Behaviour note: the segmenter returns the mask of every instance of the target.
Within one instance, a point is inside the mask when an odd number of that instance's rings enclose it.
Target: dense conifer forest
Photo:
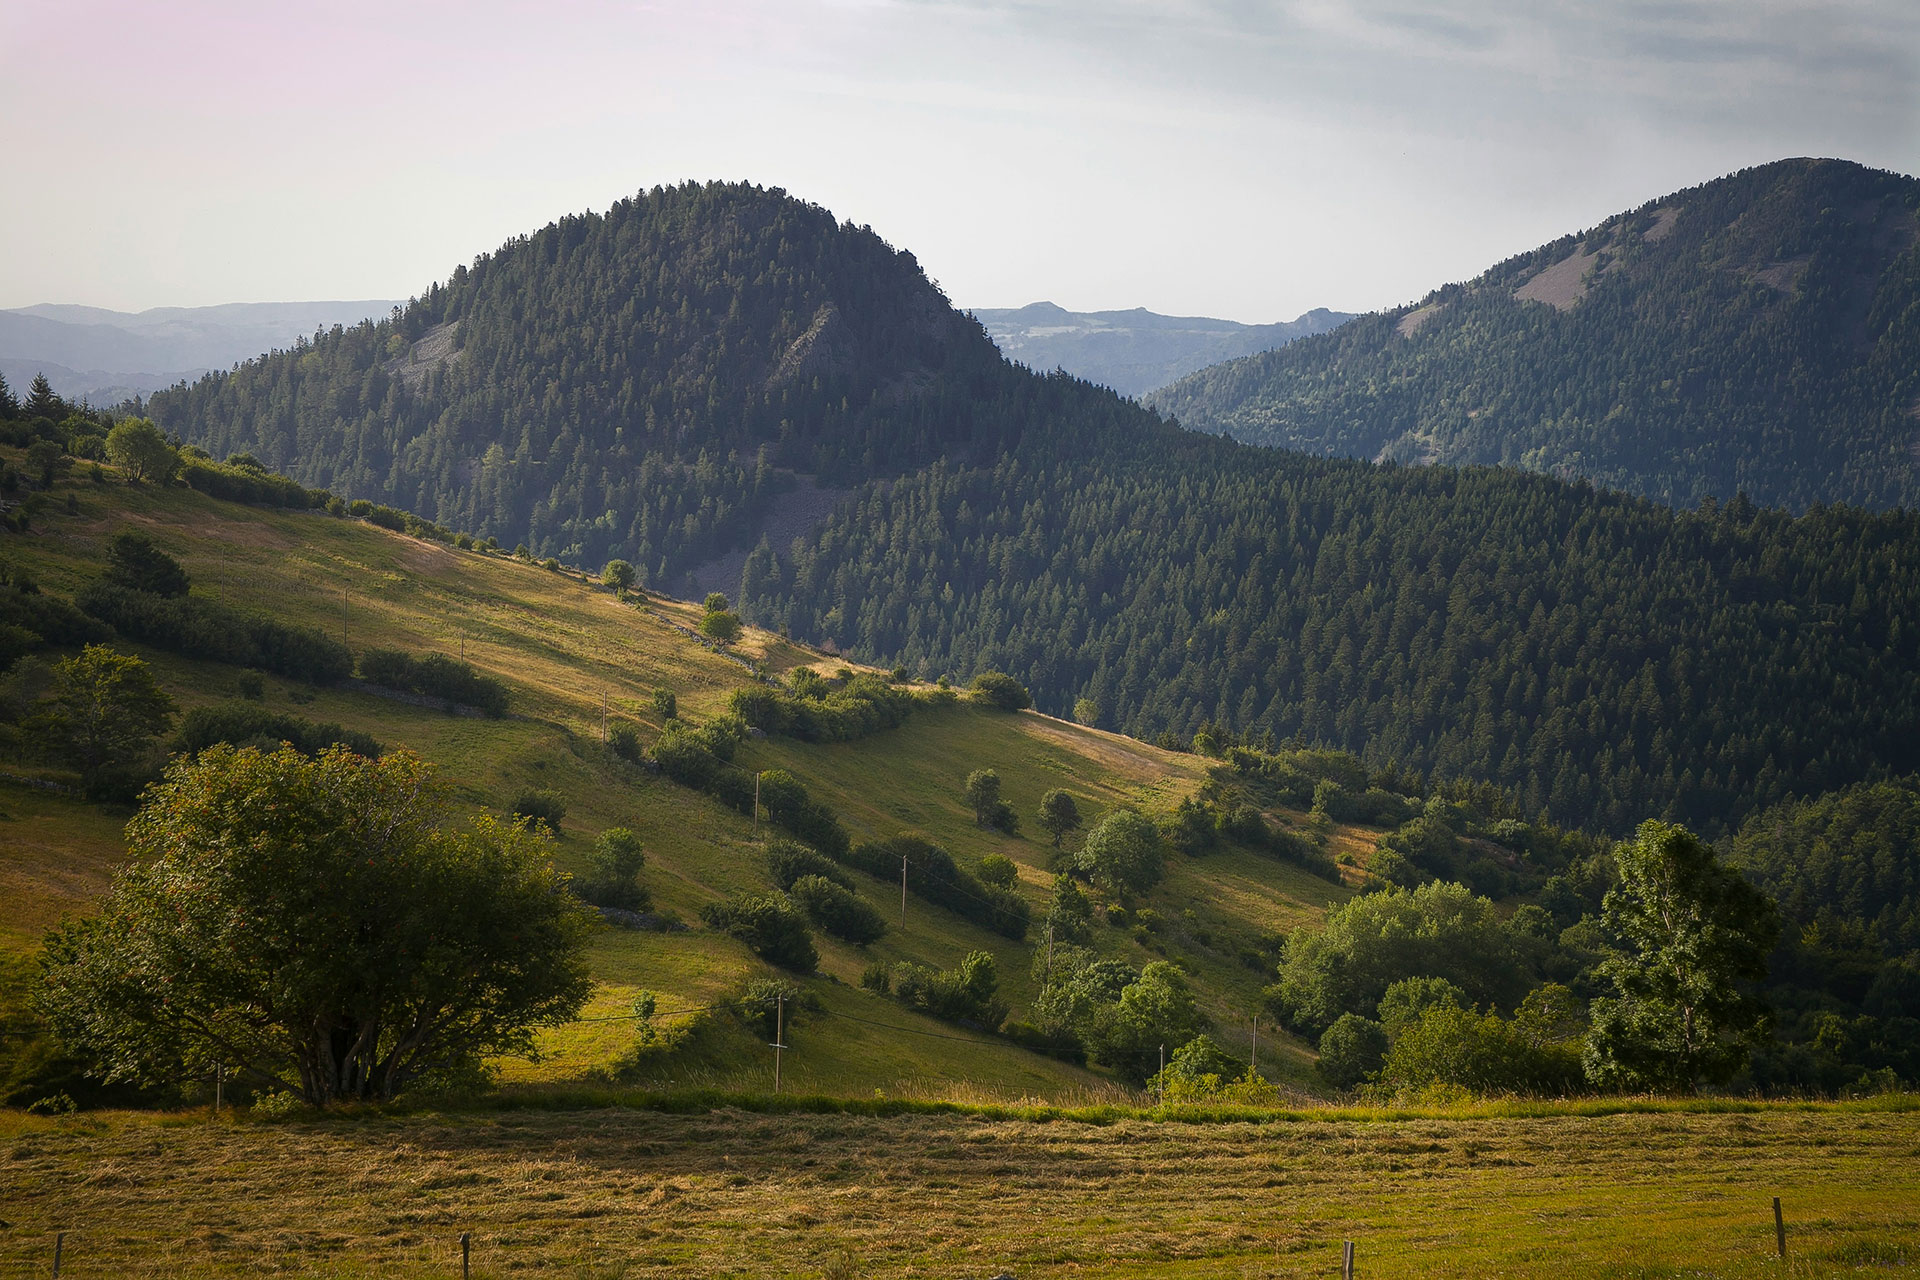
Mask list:
[[[1839,161],[1792,160],[1761,166],[1669,196],[1497,265],[1475,280],[1438,289],[1418,304],[1363,317],[1329,334],[1200,371],[1148,398],[1187,426],[1314,453],[1418,462],[1502,464],[1573,476],[1684,505],[1746,492],[1754,501],[1802,510],[1821,502],[1910,507],[1920,498],[1920,462],[1915,458],[1920,387],[1920,181]]]
[[[1685,511],[1521,470],[1381,465],[1304,457],[1184,432],[1124,399],[1063,375],[1039,376],[1002,362],[978,326],[953,311],[908,255],[779,191],[712,184],[650,191],[600,215],[573,216],[478,260],[383,323],[318,335],[310,343],[153,399],[156,421],[218,455],[240,450],[344,496],[391,502],[446,525],[592,566],[619,555],[660,587],[723,547],[751,545],[758,511],[797,472],[854,490],[824,527],[786,547],[761,544],[748,558],[739,596],[748,618],[929,675],[1005,669],[1025,680],[1040,709],[1178,742],[1209,721],[1240,735],[1323,743],[1440,776],[1488,779],[1559,822],[1615,833],[1662,814],[1717,834],[1764,805],[1920,767],[1910,728],[1920,707],[1920,529],[1913,515],[1826,507],[1797,518],[1741,500]]]

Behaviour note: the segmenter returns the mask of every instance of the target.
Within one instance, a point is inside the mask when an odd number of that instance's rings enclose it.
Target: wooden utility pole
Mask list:
[[[777,1095],[781,1090],[782,1062],[782,1053],[784,1049],[784,992],[776,996],[776,1039],[772,1046],[776,1052],[775,1060],[774,1091]]]
[[[1257,1075],[1257,1014],[1250,1019],[1252,1034],[1252,1049],[1250,1055],[1250,1079]]]
[[[907,902],[907,881],[908,859],[907,855],[903,853],[902,858],[901,889],[901,924],[903,931],[906,926]]]
[[[761,779],[764,771],[756,772],[755,779],[755,786],[753,820],[753,834],[757,838],[759,815],[760,809]]]
[[[215,1118],[219,1116],[223,1103],[224,1065],[216,1065],[216,1090],[213,1109]]]
[[[1165,1096],[1165,1078],[1164,1074],[1166,1066],[1165,1046],[1163,1042],[1159,1047],[1159,1072],[1156,1078],[1158,1084],[1159,1104],[1164,1106]]]

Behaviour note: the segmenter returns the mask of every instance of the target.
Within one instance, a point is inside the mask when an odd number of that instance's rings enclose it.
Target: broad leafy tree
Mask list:
[[[1045,793],[1040,803],[1038,815],[1039,825],[1051,836],[1054,848],[1060,847],[1064,836],[1080,828],[1083,820],[1075,798],[1063,789],[1055,788]]]
[[[533,1029],[574,1018],[591,988],[582,953],[587,918],[551,864],[547,840],[482,817],[466,830],[445,830],[447,791],[425,763],[405,752],[373,760],[335,748],[312,760],[289,748],[270,753],[221,745],[172,765],[126,830],[133,864],[117,878],[98,916],[63,925],[48,936],[40,1005],[63,1039],[90,1055],[109,1079],[172,1079],[225,1065],[260,1086],[287,1090],[314,1104],[392,1097],[426,1072],[472,1064],[485,1056],[531,1051]]]
[[[1164,865],[1160,834],[1152,823],[1133,810],[1119,809],[1107,815],[1090,831],[1075,858],[1075,866],[1115,894],[1145,893],[1164,876]]]
[[[56,757],[76,769],[89,792],[96,793],[116,776],[139,765],[151,750],[155,739],[172,723],[175,701],[160,688],[149,667],[142,660],[101,645],[87,645],[80,655],[58,663],[50,701],[29,723]]]
[[[1780,932],[1775,904],[1732,869],[1720,864],[1711,848],[1682,827],[1650,820],[1615,851],[1618,880],[1603,902],[1603,924],[1615,948],[1600,968],[1613,993],[1594,1001],[1585,1057],[1587,1073],[1596,1083],[1616,1087],[1690,1092],[1703,1082],[1723,1082],[1737,1072],[1769,1028],[1770,1010],[1746,986],[1766,977],[1768,955]]]
[[[154,424],[144,419],[131,419],[117,424],[108,434],[105,447],[108,460],[125,469],[132,479],[153,483],[163,483],[171,480],[181,466],[179,454]]]

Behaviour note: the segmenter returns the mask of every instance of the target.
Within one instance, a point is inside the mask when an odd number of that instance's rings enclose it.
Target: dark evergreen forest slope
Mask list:
[[[1883,508],[1920,501],[1920,181],[1839,161],[1789,160],[1751,169],[1659,200],[1500,264],[1473,281],[1441,288],[1417,305],[1367,316],[1328,334],[1198,372],[1148,398],[1189,427],[1314,453],[1419,462],[1500,464],[1577,477],[1682,505],[1744,491],[1757,502],[1799,508],[1838,501]]]
[[[791,467],[854,490],[837,515],[810,537],[748,556],[741,591],[751,617],[874,659],[960,675],[998,665],[1027,680],[1041,709],[1063,715],[1087,700],[1103,724],[1144,736],[1190,733],[1204,723],[1349,747],[1373,761],[1495,781],[1564,821],[1620,829],[1662,812],[1717,831],[1764,804],[1919,767],[1920,519],[1828,509],[1798,519],[1740,502],[1692,513],[1516,470],[1384,467],[1276,452],[1178,430],[1149,411],[1066,375],[1040,376],[1003,362],[979,327],[951,310],[907,254],[776,191],[718,185],[655,191],[516,241],[432,290],[395,320],[343,330],[153,401],[162,424],[215,451],[244,450],[311,483],[412,508],[448,525],[590,564],[624,555],[658,584],[739,539]]]

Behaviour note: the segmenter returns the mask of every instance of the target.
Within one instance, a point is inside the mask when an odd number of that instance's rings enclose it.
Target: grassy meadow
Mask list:
[[[10,539],[3,554],[31,570],[46,591],[67,597],[102,570],[107,539],[124,526],[144,530],[190,571],[194,593],[345,636],[356,652],[383,646],[462,657],[511,687],[513,713],[505,721],[456,717],[348,688],[319,689],[265,675],[266,708],[357,729],[434,761],[453,788],[456,811],[504,810],[523,788],[556,790],[568,806],[554,857],[577,871],[600,830],[627,825],[644,838],[654,907],[695,923],[703,903],[767,886],[759,855],[765,831],[715,802],[613,757],[601,743],[608,718],[630,722],[648,743],[662,730],[652,691],[673,690],[682,716],[698,723],[752,678],[736,656],[781,673],[805,664],[831,674],[843,661],[751,628],[729,655],[711,651],[675,628],[698,622],[698,606],[657,598],[639,608],[578,575],[399,535],[361,522],[215,501],[186,490],[65,478],[31,534]],[[1032,818],[1042,793],[1058,785],[1076,794],[1090,823],[1118,803],[1164,812],[1201,783],[1205,761],[1034,713],[1010,714],[961,705],[923,707],[902,727],[847,744],[812,745],[773,738],[743,745],[738,764],[788,769],[838,812],[855,840],[923,830],[967,866],[991,851],[1011,857],[1040,920],[1054,851]],[[1101,1075],[914,1014],[858,987],[860,972],[875,959],[951,966],[975,948],[995,954],[1003,995],[1019,1019],[1038,990],[1029,975],[1041,928],[1015,943],[914,897],[901,928],[898,885],[854,875],[895,929],[866,949],[819,937],[821,975],[804,983],[821,1008],[800,1014],[785,1069],[796,1087],[832,1092],[984,1090],[998,1097],[1110,1096],[1121,1092]],[[766,1088],[771,1068],[761,1037],[703,1011],[766,967],[739,943],[696,926],[682,933],[601,930],[590,947],[597,992],[579,1022],[541,1034],[539,1059],[496,1064],[509,1085],[617,1079],[648,1087]],[[1159,930],[1099,929],[1099,949],[1137,964],[1164,956],[1185,966],[1224,1046],[1249,1054],[1266,970],[1262,940],[1312,918],[1350,891],[1231,845],[1202,861],[1174,861],[1169,878],[1144,902],[1162,918]],[[128,813],[0,780],[0,889],[11,905],[0,921],[0,964],[17,996],[40,935],[64,914],[88,911],[125,855],[119,833]],[[244,670],[116,641],[149,662],[183,709],[240,698]],[[968,771],[994,767],[1026,828],[1017,838],[976,828],[962,790]],[[1295,1090],[1316,1088],[1310,1049],[1267,1026],[1259,1034],[1261,1070]],[[658,993],[660,1041],[641,1052],[628,1013],[640,990]],[[1364,860],[1376,833],[1335,827],[1328,848]],[[8,772],[57,778],[57,773],[14,762]]]
[[[458,1276],[460,1233],[471,1233],[475,1276],[634,1277],[1117,1277],[1301,1277],[1338,1275],[1342,1240],[1355,1240],[1361,1277],[1749,1277],[1907,1274],[1920,1265],[1920,1114],[1909,1099],[1830,1105],[1482,1107],[1396,1114],[1333,1110],[1193,1123],[1141,1113],[976,1110],[888,1115],[538,1108],[242,1123],[195,1114],[0,1118],[0,1275],[46,1274],[55,1230],[67,1230],[63,1276],[273,1276]],[[1780,1196],[1789,1226],[1789,1262],[1776,1260],[1770,1198]]]

